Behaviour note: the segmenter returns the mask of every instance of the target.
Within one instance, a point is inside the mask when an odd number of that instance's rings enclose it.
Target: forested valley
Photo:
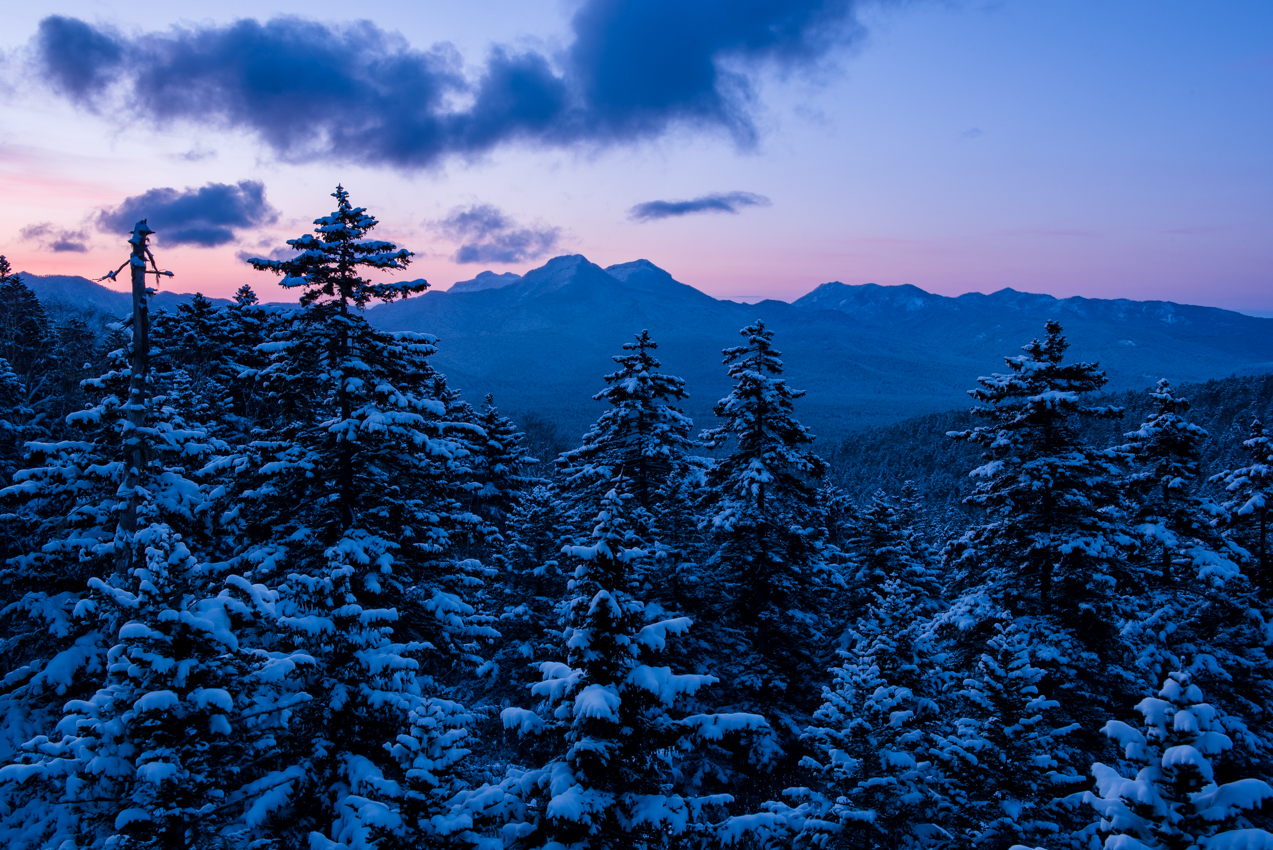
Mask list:
[[[250,262],[301,301],[298,310],[264,306],[247,285],[223,308],[205,299],[111,325],[103,339],[84,320],[55,321],[0,257],[0,597],[4,666],[0,689],[0,839],[7,848],[229,848],[559,850],[614,848],[1206,848],[1273,849],[1273,611],[1267,504],[1273,485],[1273,438],[1264,432],[1273,381],[1261,376],[1105,397],[1100,366],[1070,356],[1062,327],[1050,321],[992,376],[968,376],[974,406],[818,445],[799,421],[800,393],[782,380],[781,342],[760,321],[721,343],[733,390],[715,406],[715,423],[693,423],[679,408],[685,382],[661,370],[656,335],[639,327],[616,344],[615,371],[596,380],[605,410],[578,444],[543,458],[493,400],[464,399],[430,363],[434,337],[372,329],[361,311],[424,287],[368,280],[406,268],[412,252],[368,235],[378,222],[337,188],[337,209],[293,241],[294,258]],[[133,234],[130,272],[156,273],[144,221]]]

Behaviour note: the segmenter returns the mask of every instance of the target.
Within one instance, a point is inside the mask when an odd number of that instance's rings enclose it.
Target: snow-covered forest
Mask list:
[[[828,482],[828,464],[799,420],[800,393],[782,380],[781,341],[759,321],[721,345],[733,390],[715,406],[715,423],[693,423],[679,408],[685,382],[660,370],[657,339],[640,328],[616,344],[615,371],[596,380],[606,409],[578,445],[553,458],[532,458],[515,424],[487,399],[464,399],[430,363],[432,336],[372,329],[361,309],[417,292],[423,284],[372,283],[408,266],[412,252],[371,236],[376,220],[337,189],[337,209],[290,243],[293,259],[250,262],[302,301],[299,310],[267,309],[248,286],[223,309],[204,299],[115,326],[99,352],[86,325],[56,325],[0,258],[0,447],[4,677],[0,684],[0,839],[7,848],[348,848],[571,848],[1049,848],[1273,850],[1273,608],[1267,502],[1273,487],[1273,441],[1257,420],[1221,453],[1169,383],[1151,389],[1138,422],[1097,397],[1106,380],[1097,365],[1070,357],[1062,327],[1050,322],[993,376],[970,375],[972,418],[948,438],[974,448],[971,478],[963,528],[932,520],[921,482],[858,500]],[[139,227],[132,261],[152,264]],[[1235,461],[1204,472],[1205,453]]]

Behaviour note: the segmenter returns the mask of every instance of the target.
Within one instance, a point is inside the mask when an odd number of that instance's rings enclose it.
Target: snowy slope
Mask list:
[[[717,300],[675,279],[646,259],[602,268],[577,255],[556,258],[522,275],[482,272],[472,280],[368,311],[371,321],[384,329],[425,331],[441,337],[435,363],[470,400],[492,391],[503,409],[515,414],[538,410],[578,435],[599,414],[600,403],[592,401],[622,344],[645,328],[657,339],[663,368],[686,379],[691,397],[685,408],[702,428],[715,424],[711,405],[729,391],[720,350],[741,343],[737,330],[761,317],[775,332],[775,345],[783,353],[790,384],[809,393],[796,404],[803,420],[826,437],[919,414],[963,406],[977,376],[1002,369],[1002,359],[1039,334],[1050,317],[1061,321],[1072,343],[1071,357],[1099,361],[1111,376],[1110,390],[1147,387],[1161,377],[1182,383],[1273,370],[1273,321],[1215,309],[1170,303],[1055,298],[1011,291],[946,298],[910,286],[824,284],[792,304],[768,300],[752,306]],[[125,315],[129,308],[129,295],[77,277],[24,275],[39,298]],[[155,303],[170,310],[191,296],[161,290]],[[267,280],[256,282],[263,301],[277,296]]]
[[[1110,371],[1111,389],[1146,387],[1161,377],[1183,382],[1271,369],[1273,362],[1273,320],[1253,318],[1226,311],[1156,302],[1098,302],[1005,292],[949,299],[912,287],[825,285],[794,304],[772,301],[752,305],[716,300],[678,281],[646,259],[602,269],[577,255],[556,258],[499,288],[465,292],[430,292],[404,302],[372,308],[368,318],[382,328],[432,332],[442,339],[435,362],[471,399],[492,391],[503,408],[514,413],[537,409],[577,432],[593,420],[601,406],[589,400],[613,365],[610,359],[633,334],[648,328],[657,341],[664,369],[686,378],[691,398],[685,409],[704,427],[714,424],[710,406],[728,391],[720,350],[740,343],[738,329],[760,317],[775,331],[775,345],[784,354],[789,382],[809,395],[797,403],[803,420],[826,435],[964,404],[977,376],[1002,368],[1002,359],[1042,332],[1045,320],[1059,316],[1070,337],[1073,357],[1098,360]]]

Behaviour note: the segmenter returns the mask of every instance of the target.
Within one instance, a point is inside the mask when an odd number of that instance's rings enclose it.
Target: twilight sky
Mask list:
[[[160,264],[178,274],[171,288],[226,296],[247,280],[267,299],[280,297],[270,277],[252,272],[240,259],[281,249],[330,208],[337,181],[383,222],[377,233],[418,253],[409,273],[443,288],[485,269],[522,272],[557,254],[580,253],[603,265],[645,257],[716,297],[796,298],[823,282],[911,284],[946,295],[1011,288],[1052,294],[1174,300],[1273,315],[1273,4],[1262,0],[965,0],[435,0],[365,4],[223,0],[211,17],[206,2],[55,1],[8,9],[0,45],[0,249],[18,270],[97,277],[123,260],[131,222],[148,215]]]

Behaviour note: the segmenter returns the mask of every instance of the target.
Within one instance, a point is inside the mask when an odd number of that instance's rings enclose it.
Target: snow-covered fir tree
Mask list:
[[[1130,519],[1148,561],[1158,561],[1162,583],[1170,584],[1214,573],[1232,573],[1236,568],[1230,559],[1234,554],[1220,537],[1215,524],[1224,512],[1220,507],[1195,491],[1202,443],[1207,439],[1207,431],[1184,418],[1189,406],[1188,400],[1175,395],[1169,382],[1163,379],[1151,393],[1155,401],[1154,413],[1136,430],[1128,433],[1129,442],[1124,448],[1136,465],[1129,479],[1129,489],[1135,502]]]
[[[849,632],[850,646],[840,651],[841,665],[832,669],[833,683],[823,689],[823,699],[804,736],[811,753],[801,762],[813,778],[812,787],[789,789],[784,796],[793,806],[778,806],[799,845],[875,848],[943,847],[950,839],[949,822],[954,817],[941,758],[943,723],[941,657],[928,631],[923,598],[916,595],[914,586],[897,579],[885,579],[873,593],[873,603]]]
[[[998,623],[971,673],[955,686],[950,705],[951,727],[936,749],[949,781],[952,810],[951,825],[955,846],[974,848],[1000,848],[1015,845],[1079,848],[1084,818],[1067,799],[1087,785],[1080,750],[1071,739],[1079,727],[1058,718],[1060,704],[1045,692],[1050,680],[1051,654],[1026,621]]]
[[[1048,321],[1046,337],[1022,348],[1025,353],[1004,359],[1010,371],[977,379],[979,386],[969,393],[979,404],[970,412],[989,423],[950,435],[986,447],[985,464],[971,473],[980,482],[967,503],[987,510],[987,522],[975,527],[948,549],[947,560],[960,589],[979,586],[1012,612],[1056,612],[1072,618],[1079,629],[1107,634],[1113,623],[1110,605],[1128,543],[1111,511],[1118,503],[1116,486],[1120,472],[1118,455],[1088,446],[1079,427],[1081,419],[1122,415],[1115,407],[1086,405],[1083,397],[1101,388],[1107,379],[1094,363],[1063,363],[1068,343],[1058,322]]]
[[[826,463],[812,451],[813,438],[794,416],[794,401],[803,395],[780,378],[784,367],[772,343],[773,334],[759,322],[740,331],[747,344],[724,350],[734,388],[714,409],[724,423],[702,433],[701,440],[713,447],[731,446],[728,453],[707,474],[705,521],[714,550],[704,566],[707,574],[700,588],[703,619],[711,618],[718,659],[741,704],[791,717],[790,722],[769,718],[790,735],[799,735],[800,716],[813,709],[822,651],[830,650],[834,598],[840,584],[822,553],[824,529],[817,500],[817,480],[825,473]]]
[[[569,546],[562,553],[576,565],[569,585],[563,661],[546,661],[540,664],[541,680],[530,689],[542,702],[536,711],[511,707],[502,712],[504,727],[535,740],[529,752],[545,759],[537,766],[513,768],[504,783],[472,795],[469,804],[501,819],[505,847],[650,850],[705,840],[722,828],[742,832],[744,824],[717,824],[728,795],[706,793],[694,784],[694,773],[680,767],[698,749],[735,733],[765,731],[765,719],[751,713],[683,715],[676,710],[686,697],[718,681],[710,674],[677,674],[661,663],[667,642],[691,628],[688,617],[664,618],[662,611],[629,592],[632,564],[646,553],[631,547],[623,496],[612,490],[603,497],[589,546]]]
[[[1163,380],[1153,393],[1157,407],[1125,447],[1138,463],[1130,479],[1137,506],[1131,519],[1149,564],[1158,562],[1162,584],[1149,586],[1136,600],[1136,609],[1122,626],[1122,636],[1135,660],[1135,669],[1148,693],[1174,671],[1188,673],[1195,683],[1216,693],[1218,709],[1248,718],[1253,737],[1249,749],[1252,763],[1262,760],[1272,743],[1268,704],[1273,698],[1268,650],[1272,638],[1267,629],[1269,614],[1250,581],[1254,563],[1242,569],[1245,551],[1220,535],[1217,525],[1226,512],[1198,491],[1199,458],[1206,431],[1183,418],[1186,405]]]
[[[337,187],[337,210],[315,221],[315,234],[292,240],[293,259],[251,261],[256,268],[281,274],[284,287],[302,289],[302,308],[283,318],[262,348],[270,360],[256,375],[258,401],[266,414],[241,455],[224,457],[217,468],[236,472],[223,501],[223,525],[239,542],[231,564],[240,572],[233,586],[254,615],[274,669],[288,672],[280,700],[297,702],[278,741],[273,772],[261,780],[279,785],[269,807],[248,818],[257,835],[285,847],[342,848],[410,846],[441,841],[446,825],[433,819],[457,781],[453,769],[467,752],[462,744],[471,715],[452,697],[447,678],[470,675],[475,642],[494,633],[475,624],[468,600],[474,570],[450,556],[454,537],[469,513],[459,505],[465,448],[451,433],[473,426],[448,420],[446,403],[434,395],[433,339],[425,334],[387,334],[371,328],[357,308],[424,289],[425,283],[374,283],[360,276],[364,269],[395,272],[407,266],[411,252],[366,236],[378,222]]]
[[[9,675],[3,701],[10,734],[38,730],[1,774],[7,847],[183,847],[209,844],[220,827],[235,818],[234,804],[250,771],[250,749],[233,721],[234,699],[248,668],[223,607],[207,593],[209,583],[189,544],[200,535],[203,494],[187,473],[208,450],[202,429],[186,427],[146,375],[145,308],[133,317],[131,345],[115,354],[118,369],[90,383],[98,404],[71,417],[86,432],[84,440],[30,445],[37,460],[5,493],[20,500],[48,501],[65,515],[37,523],[42,545],[10,563],[10,573],[28,589],[7,613],[27,616],[32,626],[12,648],[26,663]],[[148,260],[148,231],[143,221],[133,233],[134,259]]]
[[[671,481],[683,471],[686,453],[698,444],[689,436],[694,423],[674,404],[687,397],[683,379],[660,372],[660,363],[653,355],[658,345],[645,330],[623,346],[624,354],[612,358],[622,368],[604,377],[607,386],[592,398],[611,404],[584,436],[582,445],[557,457],[556,463],[557,478],[563,495],[574,507],[574,514],[585,520],[599,497],[615,485],[634,496],[640,509],[650,512],[667,497],[665,491]]]
[[[522,495],[512,516],[499,572],[492,582],[492,610],[497,614],[500,637],[484,671],[491,697],[495,701],[522,702],[529,684],[540,679],[538,664],[559,645],[564,622],[563,600],[567,579],[566,560],[561,553],[562,541],[570,539],[573,532],[565,516],[565,509],[554,488],[545,481]]]
[[[1238,532],[1238,540],[1245,544],[1253,559],[1257,581],[1268,595],[1273,589],[1273,555],[1270,551],[1269,530],[1269,502],[1273,500],[1273,438],[1266,434],[1262,423],[1258,419],[1252,423],[1249,438],[1242,444],[1251,461],[1248,465],[1214,476],[1223,486],[1229,498],[1227,506]]]
[[[1200,848],[1231,850],[1273,847],[1273,833],[1267,832],[1267,818],[1256,824],[1252,819],[1273,797],[1273,788],[1261,778],[1225,776],[1222,762],[1242,736],[1242,722],[1226,716],[1204,701],[1201,691],[1185,673],[1173,672],[1166,678],[1157,696],[1145,698],[1135,706],[1143,720],[1139,728],[1119,720],[1110,720],[1101,731],[1117,743],[1134,776],[1099,762],[1091,766],[1097,789],[1084,797],[1099,815],[1105,850],[1180,850]]]
[[[891,499],[877,492],[867,507],[856,514],[840,547],[848,558],[842,569],[852,597],[862,600],[871,600],[887,581],[895,581],[914,599],[919,615],[930,616],[941,607],[942,592],[935,564],[931,561],[932,553],[921,542],[912,528],[905,524],[903,517]],[[851,616],[863,613],[861,608],[854,612],[850,604]]]
[[[524,437],[513,422],[499,411],[491,394],[487,394],[476,422],[481,428],[480,447],[470,462],[473,478],[478,486],[472,498],[473,510],[502,531],[506,531],[525,490],[542,483],[542,480],[527,474],[528,467],[538,461],[530,456],[524,446]]]

